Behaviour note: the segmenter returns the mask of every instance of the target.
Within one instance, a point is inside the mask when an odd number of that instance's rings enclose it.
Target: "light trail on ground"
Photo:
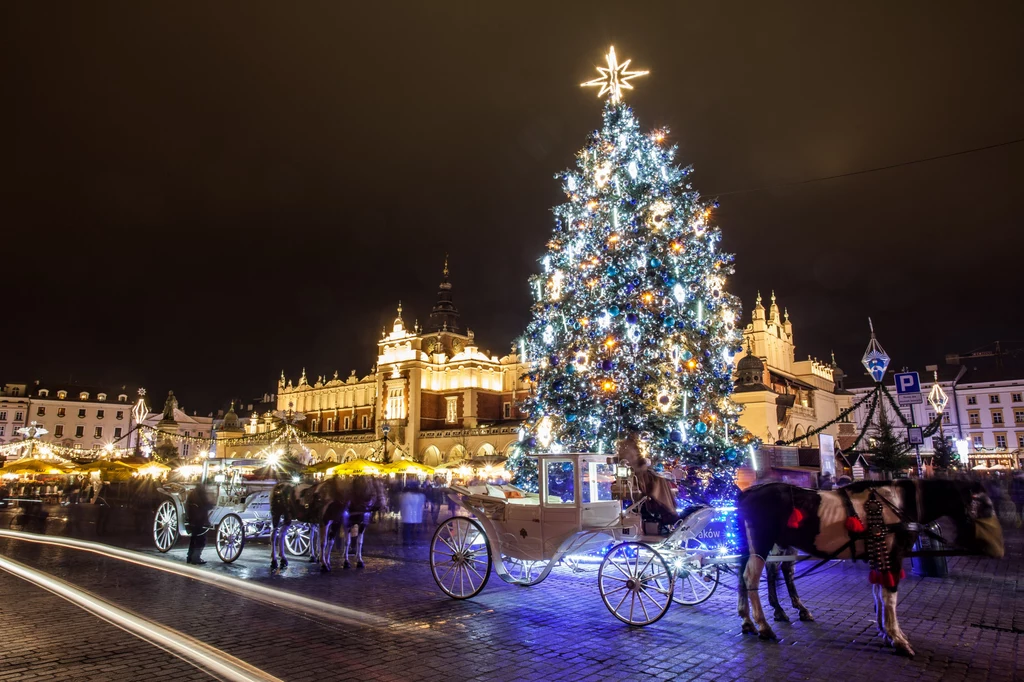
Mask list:
[[[83,551],[203,582],[252,600],[298,612],[308,616],[314,616],[349,625],[364,627],[393,629],[394,623],[387,618],[313,599],[292,593],[186,565],[155,557],[98,543],[70,538],[59,538],[7,530],[0,530],[0,537],[10,539]]]
[[[0,556],[0,569],[52,593],[110,624],[185,661],[217,678],[231,682],[281,682],[281,680],[222,651],[174,630],[120,608],[87,591],[15,561]]]

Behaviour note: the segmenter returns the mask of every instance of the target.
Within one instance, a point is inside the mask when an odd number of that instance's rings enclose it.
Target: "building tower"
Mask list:
[[[442,279],[439,285],[437,301],[429,316],[427,330],[435,332],[442,331],[459,332],[459,312],[452,300],[451,285],[449,278],[448,259],[446,254]]]

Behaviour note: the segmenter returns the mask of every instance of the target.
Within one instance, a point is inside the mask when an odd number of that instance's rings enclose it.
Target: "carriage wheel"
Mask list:
[[[228,513],[216,527],[216,550],[218,555],[224,563],[233,563],[240,555],[245,545],[245,534],[243,525],[239,516],[233,513]]]
[[[530,586],[541,582],[547,575],[547,569],[551,562],[550,560],[531,561],[518,559],[502,554],[501,558],[508,576],[501,576],[506,582],[522,586]]]
[[[677,573],[677,584],[673,593],[673,601],[679,604],[689,606],[696,605],[708,600],[715,593],[720,581],[720,569],[718,565],[711,565],[702,567],[694,567],[692,571],[687,567],[681,568]]]
[[[608,609],[620,620],[631,625],[643,626],[655,622],[665,614],[672,601],[674,581],[668,565],[658,552],[645,543],[627,542],[616,545],[608,552],[599,569],[598,579],[601,596]]]
[[[489,543],[485,534],[478,522],[467,517],[457,516],[449,519],[438,526],[431,541],[429,558],[431,570],[436,583],[445,594],[456,599],[464,599],[472,597],[479,593],[487,583],[490,574],[491,562]]]
[[[287,552],[296,556],[305,556],[309,553],[311,541],[309,524],[294,523],[289,526],[285,539],[285,547]]]
[[[172,500],[166,500],[158,506],[154,521],[154,541],[157,548],[162,554],[169,551],[177,541],[179,536],[178,517],[176,506]]]

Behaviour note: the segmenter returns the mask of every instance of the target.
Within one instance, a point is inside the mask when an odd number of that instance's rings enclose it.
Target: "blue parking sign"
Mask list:
[[[905,372],[894,374],[895,386],[899,405],[907,405],[923,403],[919,375],[917,372]]]

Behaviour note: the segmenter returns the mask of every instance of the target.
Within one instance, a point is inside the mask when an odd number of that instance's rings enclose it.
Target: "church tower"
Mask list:
[[[449,279],[448,259],[446,255],[443,271],[443,275],[439,287],[437,301],[429,316],[427,330],[435,332],[444,331],[459,332],[459,312],[452,300],[451,285]]]

